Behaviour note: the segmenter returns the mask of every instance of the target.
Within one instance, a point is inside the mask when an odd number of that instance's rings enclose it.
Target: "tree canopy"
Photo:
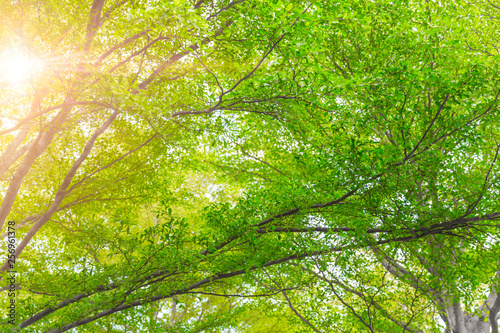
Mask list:
[[[18,0],[4,3],[0,8],[0,144],[2,260],[1,275],[2,332],[405,332],[498,333],[500,302],[500,173],[499,53],[500,6],[492,2],[354,0],[350,1],[158,0],[96,0],[90,1]]]

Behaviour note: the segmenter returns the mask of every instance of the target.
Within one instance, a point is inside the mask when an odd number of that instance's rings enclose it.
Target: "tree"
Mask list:
[[[5,331],[48,332],[218,332],[222,331],[403,332],[498,333],[499,295],[499,128],[498,7],[492,3],[356,1],[197,1],[57,1],[11,2],[2,6],[1,141],[2,198],[0,220],[8,260],[1,266],[5,305],[15,304],[14,318],[4,315]]]

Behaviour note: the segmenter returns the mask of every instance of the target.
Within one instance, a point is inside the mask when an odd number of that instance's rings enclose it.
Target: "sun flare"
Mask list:
[[[4,82],[13,85],[25,82],[37,71],[41,68],[41,63],[36,59],[21,51],[16,49],[4,51],[0,56],[0,82]]]

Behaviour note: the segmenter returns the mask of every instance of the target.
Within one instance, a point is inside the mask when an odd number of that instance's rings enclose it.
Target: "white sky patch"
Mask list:
[[[41,61],[20,50],[20,49],[15,48],[4,51],[0,56],[0,82],[5,82],[9,85],[16,85],[27,81],[36,73],[40,71],[43,67],[43,65]]]

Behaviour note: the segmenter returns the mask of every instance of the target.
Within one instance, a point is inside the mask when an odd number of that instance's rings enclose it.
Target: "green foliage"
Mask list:
[[[48,332],[430,332],[458,330],[460,317],[467,332],[483,333],[477,323],[486,319],[495,298],[485,299],[485,294],[498,287],[499,150],[500,142],[498,40],[498,7],[490,3],[385,1],[180,1],[46,1],[7,2],[0,10],[0,57],[14,50],[37,63],[26,78],[20,74],[25,65],[0,59],[13,68],[0,71],[1,224],[6,234],[9,221],[16,221],[17,304],[15,326],[2,314],[6,331]],[[5,266],[0,271],[5,286],[9,273]],[[4,287],[1,304],[11,301]]]

